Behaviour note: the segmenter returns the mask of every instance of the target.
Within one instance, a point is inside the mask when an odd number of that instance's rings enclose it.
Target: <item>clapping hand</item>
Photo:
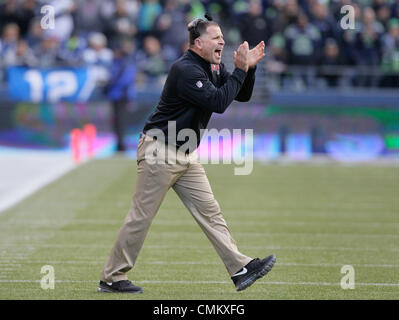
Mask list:
[[[248,59],[249,55],[249,47],[248,42],[244,41],[238,48],[237,51],[234,51],[234,64],[236,68],[239,68],[247,72],[249,67],[249,63]]]
[[[261,41],[257,46],[250,50],[249,49],[248,56],[248,64],[249,68],[251,68],[255,67],[258,62],[265,56],[265,45],[264,41]]]

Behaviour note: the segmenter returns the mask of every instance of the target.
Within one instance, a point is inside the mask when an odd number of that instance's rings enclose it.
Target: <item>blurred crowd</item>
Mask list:
[[[386,75],[378,78],[378,86],[399,87],[399,0],[223,0],[219,1],[205,0],[200,1],[174,0],[0,0],[0,68],[4,69],[10,66],[50,67],[61,66],[75,67],[80,66],[96,66],[97,79],[105,84],[111,81],[122,81],[125,73],[127,82],[132,80],[126,75],[126,70],[133,74],[136,80],[147,85],[155,85],[162,82],[170,66],[187,48],[187,23],[196,17],[201,17],[208,11],[222,27],[227,46],[234,46],[246,39],[251,47],[264,39],[267,47],[266,72],[276,74],[286,73],[289,66],[317,66],[330,67],[330,72],[323,74],[329,86],[337,86],[340,77],[339,66],[356,66],[361,70],[366,70],[363,76],[354,77],[353,85],[371,85],[375,69]],[[344,30],[340,24],[345,15],[340,9],[346,5],[352,5],[355,13],[355,28]],[[46,28],[45,14],[41,10],[44,5],[50,5],[54,8],[55,28]]]

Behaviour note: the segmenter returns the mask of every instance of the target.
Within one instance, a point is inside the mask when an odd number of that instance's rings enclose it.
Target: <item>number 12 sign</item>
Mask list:
[[[95,79],[91,75],[90,68],[76,68],[54,69],[38,69],[22,67],[12,67],[7,70],[8,80],[8,91],[9,97],[13,100],[24,101],[28,101],[37,103],[44,102],[54,103],[58,101],[88,101],[95,86]]]

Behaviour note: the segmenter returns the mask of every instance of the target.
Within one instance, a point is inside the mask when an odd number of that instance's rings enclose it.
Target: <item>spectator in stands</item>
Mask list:
[[[98,85],[104,85],[109,79],[109,69],[112,63],[113,55],[112,51],[107,46],[107,40],[103,33],[96,32],[89,35],[88,41],[89,47],[83,51],[82,57],[85,64],[90,66],[93,73],[96,81]]]
[[[246,39],[248,43],[250,48],[256,46],[259,42],[264,41],[267,43],[267,41],[271,35],[270,29],[267,24],[266,18],[264,17],[263,12],[262,4],[260,0],[250,0],[248,7],[248,12],[241,15],[238,22],[238,26],[242,39]]]
[[[21,5],[20,3],[19,10],[19,15],[20,19],[18,24],[20,28],[20,33],[23,38],[27,33],[32,20],[35,18],[35,12],[37,5],[38,5],[36,0],[24,0]]]
[[[377,19],[382,25],[384,28],[384,30],[388,30],[388,22],[391,17],[391,12],[390,8],[388,4],[385,4],[380,6],[375,10]]]
[[[101,14],[100,12],[102,19],[103,19],[107,21],[115,14],[116,10],[116,5],[117,5],[115,0],[102,0],[101,3]],[[124,0],[127,12],[128,12],[129,17],[131,17],[136,20],[137,20],[139,11],[141,6],[141,0]]]
[[[239,17],[246,12],[247,12],[248,8],[248,4],[247,1],[239,0],[231,0],[230,3],[230,18],[234,24],[237,20],[238,22]]]
[[[311,23],[318,29],[321,34],[322,39],[324,45],[324,41],[328,38],[338,39],[338,24],[330,13],[326,5],[318,2],[317,2],[311,7],[312,16]]]
[[[285,0],[270,0],[268,5],[265,10],[265,15],[268,27],[272,35],[278,34],[283,32],[286,26],[285,21],[284,11],[285,9]]]
[[[385,53],[394,51],[399,49],[399,19],[395,18],[393,18],[388,22],[388,27],[389,33],[388,33],[383,36],[382,43],[382,52]]]
[[[20,35],[19,32],[19,28],[17,24],[15,23],[10,23],[4,26],[2,37],[0,40],[0,62],[4,63],[6,58],[9,62],[10,61],[10,57],[16,55],[17,48]]]
[[[282,86],[284,78],[283,74],[286,72],[286,68],[287,56],[286,54],[284,37],[280,34],[276,34],[270,39],[269,46],[270,49],[266,55],[266,62],[265,66],[268,77],[269,84],[276,89],[280,88]]]
[[[4,3],[0,3],[0,32],[1,32],[5,31],[3,30],[5,26],[11,23],[14,23],[19,26],[20,20],[18,9],[18,5],[17,0],[5,0]]]
[[[389,33],[385,35],[382,40],[382,71],[387,74],[382,78],[381,82],[381,86],[386,87],[399,87],[399,19],[394,18],[389,21],[388,26]]]
[[[139,11],[138,20],[138,29],[139,33],[138,35],[141,40],[146,36],[152,31],[154,27],[155,19],[160,15],[162,11],[162,7],[159,0],[143,0],[142,4]]]
[[[135,87],[136,73],[137,69],[134,57],[134,43],[129,40],[123,40],[114,50],[114,57],[110,73],[110,79],[106,87],[106,92],[109,99],[112,103],[113,117],[112,123],[114,132],[117,138],[117,151],[126,151],[126,146],[124,142],[125,128],[127,102],[135,100]]]
[[[355,64],[357,65],[360,72],[359,76],[355,80],[355,84],[362,86],[372,86],[376,84],[377,76],[372,74],[376,67],[380,65],[381,55],[381,36],[384,30],[382,25],[375,19],[375,11],[370,7],[366,7],[363,12],[362,25],[360,31],[356,36],[354,47]]]
[[[143,48],[137,54],[137,63],[139,70],[143,72],[145,76],[145,81],[147,85],[153,85],[157,86],[161,85],[164,78],[168,69],[165,61],[162,55],[162,51],[161,44],[158,39],[153,36],[148,36],[144,38],[143,44]]]
[[[288,26],[284,33],[288,57],[288,63],[294,65],[301,67],[293,69],[291,73],[292,77],[290,86],[295,90],[302,90],[308,86],[315,77],[315,72],[314,68],[308,68],[308,66],[312,66],[320,58],[322,39],[319,30],[308,21],[308,18],[304,12],[300,10],[296,23]]]
[[[396,0],[393,4],[392,2],[391,9],[391,17],[394,18],[399,18],[399,0]]]
[[[31,21],[28,31],[28,32],[25,38],[29,46],[32,48],[36,47],[41,41],[44,34],[44,29],[41,27],[40,22],[40,18],[36,18]]]
[[[387,4],[387,0],[372,0],[368,2],[366,2],[366,5],[371,6],[375,12],[377,12],[379,8]]]
[[[117,0],[115,3],[115,11],[106,22],[106,26],[104,30],[105,34],[109,40],[108,45],[112,48],[118,45],[126,39],[133,39],[137,32],[136,22],[137,17],[131,15],[128,10],[128,4],[126,0]]]
[[[193,19],[203,17],[206,12],[205,7],[200,0],[183,0],[184,4],[185,2],[184,8],[184,12],[186,13],[188,22],[189,21]]]
[[[296,24],[300,10],[297,0],[286,0],[285,6],[284,9],[284,15],[281,16],[281,22],[284,30],[290,25]]]
[[[35,7],[37,4],[35,0],[26,0],[22,1],[14,0],[7,0],[1,1],[0,8],[0,33],[2,33],[4,28],[7,24],[13,23],[17,24],[20,30],[20,35],[25,36],[27,32],[32,19],[34,18],[35,12]]]
[[[321,35],[319,30],[309,22],[305,13],[300,10],[296,23],[288,26],[285,31],[284,34],[287,46],[288,54],[288,63],[296,65],[312,65],[320,57],[321,41]]]
[[[283,35],[279,34],[275,34],[270,40],[270,49],[269,54],[266,55],[268,70],[272,72],[276,72],[279,73],[285,71],[286,67],[287,59],[287,53],[285,49],[285,41]]]
[[[76,35],[88,37],[87,35],[93,32],[103,31],[102,30],[104,26],[104,22],[101,15],[101,9],[102,1],[92,0],[77,0],[76,7],[74,14],[74,29]]]
[[[4,65],[7,67],[10,66],[15,66],[36,67],[38,64],[38,60],[35,56],[25,40],[21,39],[18,42],[17,47],[15,52],[8,52],[3,58]]]
[[[210,13],[214,20],[214,21],[218,21],[221,23],[226,22],[230,24],[231,24],[231,15],[232,13],[231,8],[233,1],[231,0],[203,0],[201,1],[204,7],[206,12]]]
[[[70,38],[66,41],[61,44],[59,50],[59,55],[63,61],[66,66],[80,66],[82,62],[82,56],[84,51],[87,47],[87,42],[85,38],[79,35],[74,31]]]
[[[324,45],[323,53],[319,62],[320,67],[319,76],[323,77],[326,81],[329,87],[335,87],[339,85],[339,80],[341,77],[339,67],[343,64],[343,60],[340,51],[337,41],[333,38],[327,38]]]
[[[355,9],[355,29],[349,29],[341,30],[340,37],[339,36],[341,50],[343,58],[344,64],[349,66],[355,65],[356,61],[355,52],[355,46],[356,36],[362,25],[361,21],[361,17],[362,9],[358,4],[354,3],[350,5]],[[346,5],[348,0],[341,0],[340,4]],[[338,7],[338,9],[338,14],[340,11]],[[339,15],[339,19],[341,18]]]
[[[59,48],[60,42],[58,38],[50,35],[43,35],[43,36],[39,44],[33,49],[35,56],[38,60],[37,67],[42,68],[48,68],[61,65],[62,63],[62,59],[59,55]]]
[[[162,45],[162,54],[168,64],[171,65],[182,53],[181,49],[183,45],[187,40],[186,35],[181,31],[186,29],[187,23],[183,12],[179,5],[178,0],[167,0],[163,11],[156,19],[154,27],[154,34],[160,41]]]
[[[363,10],[362,25],[362,29],[368,29],[366,28],[372,29],[377,33],[381,35],[385,31],[383,26],[376,18],[376,14],[373,8],[369,7],[365,7]]]

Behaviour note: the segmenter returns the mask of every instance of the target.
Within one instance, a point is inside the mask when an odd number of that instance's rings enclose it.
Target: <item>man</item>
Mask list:
[[[134,265],[152,220],[157,212],[168,189],[172,187],[200,226],[217,251],[238,291],[244,290],[272,269],[276,259],[272,254],[264,259],[253,259],[239,252],[222,215],[219,205],[215,199],[204,170],[197,157],[195,150],[201,140],[201,129],[206,128],[212,112],[223,113],[233,100],[248,101],[251,96],[255,78],[255,66],[264,56],[264,42],[259,43],[254,49],[249,50],[248,43],[244,41],[234,53],[234,62],[235,68],[232,74],[228,73],[221,62],[224,40],[220,27],[207,16],[208,20],[196,19],[188,25],[190,48],[172,66],[165,84],[158,106],[145,125],[142,136],[139,141],[137,158],[138,172],[132,206],[120,230],[115,244],[101,274],[101,279],[98,290],[102,292],[118,292],[139,293],[143,292],[142,288],[134,285],[128,280],[126,274]],[[194,139],[179,139],[179,131],[188,130],[196,134]],[[149,160],[165,160],[165,149],[169,157],[164,162]],[[170,133],[171,123],[175,125],[175,131]],[[187,142],[189,147],[182,152],[182,148]]]
[[[110,70],[110,78],[105,88],[108,98],[112,104],[112,113],[113,117],[112,122],[114,134],[116,135],[117,141],[117,151],[124,152],[126,148],[124,140],[125,132],[125,121],[127,113],[128,102],[134,100],[136,92],[135,91],[135,82],[137,70],[134,54],[135,47],[133,42],[124,39],[114,50],[113,61]]]

